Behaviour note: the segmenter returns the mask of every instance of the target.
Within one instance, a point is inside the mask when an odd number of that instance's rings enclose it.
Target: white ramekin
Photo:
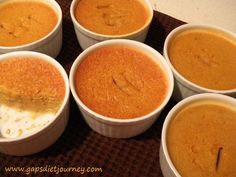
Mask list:
[[[170,122],[181,109],[190,104],[197,101],[206,100],[220,101],[227,104],[232,105],[236,107],[236,99],[233,98],[228,96],[214,93],[203,93],[201,94],[195,95],[184,99],[172,108],[170,112],[168,114],[163,125],[161,139],[161,144],[159,154],[160,160],[160,164],[162,172],[164,177],[181,177],[171,160],[168,151],[168,149],[166,141],[168,127]]]
[[[105,41],[96,44],[88,48],[77,57],[72,66],[70,72],[70,76],[69,78],[71,91],[74,98],[84,118],[87,123],[92,129],[98,133],[108,137],[119,138],[127,138],[135,136],[142,133],[150,127],[158,117],[162,110],[165,106],[169,100],[172,94],[174,81],[173,76],[171,70],[162,55],[155,50],[148,46],[142,43],[135,41],[123,39],[114,39],[112,40]],[[76,92],[75,85],[75,74],[78,67],[82,60],[90,53],[100,48],[107,46],[112,46],[115,45],[120,45],[134,48],[143,52],[144,52],[153,59],[153,61],[157,63],[163,70],[165,72],[168,83],[167,94],[164,100],[161,105],[152,112],[144,116],[136,118],[130,119],[120,119],[110,118],[99,114],[93,111],[89,108],[81,101]]]
[[[178,101],[189,96],[201,93],[216,93],[228,95],[234,97],[236,97],[236,89],[226,90],[216,90],[205,88],[194,83],[188,80],[181,75],[174,67],[171,62],[169,58],[168,52],[168,48],[171,41],[174,37],[184,31],[192,29],[210,29],[222,32],[228,36],[233,37],[231,38],[236,40],[236,35],[233,33],[222,28],[214,26],[201,24],[203,25],[193,24],[186,24],[176,28],[168,34],[164,44],[163,54],[171,68],[173,72],[175,80],[175,87],[173,93],[173,95],[174,99]],[[223,79],[222,82],[224,82]]]
[[[60,108],[55,116],[55,119],[47,125],[43,127],[38,131],[34,132],[34,133],[19,137],[15,138],[0,138],[0,152],[7,154],[20,156],[33,154],[43,150],[53,144],[60,136],[63,132],[67,124],[69,116],[69,97],[70,93],[68,77],[64,69],[57,61],[50,57],[44,54],[35,52],[25,51],[16,51],[18,52],[13,52],[6,54],[0,55],[0,60],[6,60],[13,57],[34,57],[46,61],[54,66],[60,73],[64,81],[65,85],[65,96]]]
[[[140,42],[144,42],[146,38],[149,28],[151,22],[153,17],[153,10],[149,0],[140,0],[140,2],[142,2],[147,9],[149,14],[149,17],[145,25],[141,28],[131,33],[126,34],[122,35],[105,35],[97,33],[94,32],[87,29],[81,25],[79,23],[76,19],[74,14],[75,10],[76,7],[79,1],[80,0],[73,0],[70,7],[70,13],[71,17],[74,27],[78,41],[82,49],[84,50],[90,46],[97,43],[105,40],[114,39],[130,39],[135,40]]]
[[[18,46],[12,46],[8,47],[4,46],[0,46],[0,54],[17,51],[34,51],[43,53],[48,55],[54,58],[56,58],[60,51],[62,46],[62,12],[60,7],[58,3],[54,0],[43,0],[45,1],[40,1],[40,2],[48,4],[48,5],[54,9],[58,17],[58,21],[56,25],[52,31],[42,38],[38,40],[31,43],[26,44]],[[0,3],[5,1],[7,0],[1,0]],[[33,0],[35,1],[39,1],[40,0]]]

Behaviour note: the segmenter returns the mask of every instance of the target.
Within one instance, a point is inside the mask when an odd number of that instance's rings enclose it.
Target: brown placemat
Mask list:
[[[0,154],[0,177],[6,176],[10,177],[33,176],[95,176],[118,177],[162,177],[159,161],[159,150],[162,125],[166,115],[170,109],[174,106],[175,102],[171,99],[170,101],[154,125],[147,131],[141,135],[130,139],[115,139],[104,137],[92,131],[85,123],[71,95],[71,107],[69,123],[64,133],[56,143],[47,149],[34,155],[23,157],[17,157]],[[71,2],[70,0],[57,0],[59,3],[63,11],[63,47],[60,54],[57,59],[64,67],[68,73],[73,62],[78,55],[82,51],[77,41],[76,37],[70,16],[69,10]],[[178,20],[161,13],[155,11],[153,20],[147,38],[146,43],[161,53],[163,48],[164,41],[168,33],[173,29],[184,23]],[[27,168],[36,167],[55,167],[93,167],[102,168],[102,172],[86,173],[82,174],[75,172],[57,174],[53,172],[36,173],[32,172],[28,176],[23,172],[6,172],[4,167],[23,167]]]

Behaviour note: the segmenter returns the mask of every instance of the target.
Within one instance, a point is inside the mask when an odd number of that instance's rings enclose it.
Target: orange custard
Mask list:
[[[211,89],[220,90],[225,90],[236,89],[236,40],[231,36],[225,34],[221,32],[215,30],[205,29],[189,29],[179,34],[172,40],[168,49],[168,54],[171,62],[177,71],[187,79],[192,82],[200,86]]]
[[[148,12],[146,8],[141,0],[104,0],[100,1],[94,0],[80,0],[75,10],[75,16],[78,22],[84,27],[92,31],[100,34],[111,35],[121,35],[131,33],[141,28],[146,24],[149,17]]]
[[[55,67],[49,63],[35,58],[16,57],[9,59],[0,61],[0,104],[22,110],[28,110],[38,112],[49,112],[56,113],[60,107],[65,95],[65,84],[61,75]]]
[[[56,13],[54,9],[42,1],[38,1],[34,0],[33,1],[25,0],[18,0],[16,1],[8,1],[0,3],[0,46],[7,46],[5,47],[24,45],[38,40],[42,38],[52,31],[58,22],[58,18]]]
[[[171,159],[175,167],[182,177],[236,177],[236,171],[235,169],[236,165],[236,107],[219,101],[205,100],[192,103],[188,105],[178,112],[169,124],[167,132],[167,148]]]
[[[144,53],[138,50],[132,48],[119,46],[110,46],[97,49],[84,58],[77,68],[75,79],[76,90],[79,97],[85,105],[95,112],[108,117],[124,119],[127,118],[134,118],[145,115],[155,110],[163,101],[167,94],[167,89],[168,85],[166,77],[160,66],[156,63]]]

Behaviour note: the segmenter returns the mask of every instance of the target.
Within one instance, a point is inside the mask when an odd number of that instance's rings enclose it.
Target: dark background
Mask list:
[[[71,95],[70,104],[71,108],[68,126],[63,134],[56,143],[47,149],[39,153],[30,156],[18,157],[0,154],[0,177],[6,176],[10,177],[33,176],[95,176],[118,177],[163,177],[160,167],[159,160],[159,151],[162,125],[166,115],[171,108],[175,105],[175,102],[171,99],[166,107],[158,119],[152,127],[143,134],[133,138],[127,139],[113,139],[102,136],[96,133],[89,128],[84,121]],[[61,7],[63,12],[63,47],[57,59],[63,66],[68,74],[72,64],[75,59],[82,51],[77,41],[69,11],[71,0],[57,0]],[[158,12],[154,12],[153,20],[145,43],[162,53],[165,38],[170,31],[184,22],[180,21]],[[81,173],[61,173],[57,175],[54,173],[40,173],[27,175],[23,173],[5,172],[4,167],[14,166],[15,167],[19,166],[22,167],[45,167],[45,165],[67,167],[95,167],[102,168],[103,172],[79,174]]]

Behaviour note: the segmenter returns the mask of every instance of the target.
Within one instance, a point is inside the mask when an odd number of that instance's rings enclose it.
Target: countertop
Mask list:
[[[154,9],[158,10],[158,11],[171,16],[188,23],[203,24],[209,24],[221,27],[226,29],[236,34],[236,1],[234,0],[149,0],[154,3],[153,4]]]

